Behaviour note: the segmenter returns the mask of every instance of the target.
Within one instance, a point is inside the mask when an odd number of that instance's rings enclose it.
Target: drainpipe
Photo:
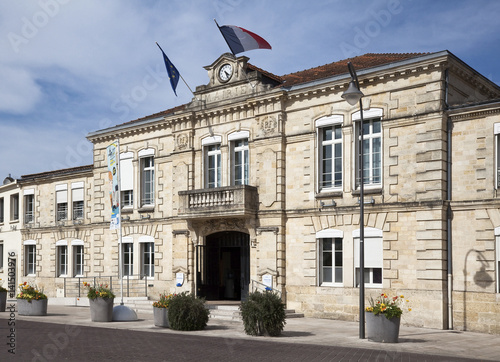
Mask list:
[[[446,181],[447,189],[447,193],[446,197],[447,201],[447,222],[446,226],[447,230],[447,288],[448,314],[448,329],[453,330],[453,315],[452,292],[453,288],[452,281],[453,283],[452,256],[452,212],[451,208],[452,190],[452,127],[451,117],[448,116],[447,112],[449,108],[448,101],[448,94],[449,78],[448,69],[445,69],[445,95],[444,104],[447,120],[447,183]]]

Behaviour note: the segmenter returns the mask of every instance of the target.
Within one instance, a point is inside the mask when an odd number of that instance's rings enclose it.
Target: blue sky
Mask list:
[[[92,147],[85,137],[87,133],[155,113],[190,101],[193,95],[181,81],[175,97],[169,84],[160,52],[154,41],[159,43],[193,90],[196,86],[209,83],[204,66],[209,65],[222,54],[229,51],[213,20],[217,19],[219,25],[238,25],[259,34],[273,46],[272,50],[255,50],[241,54],[248,56],[252,64],[278,75],[286,74],[367,53],[393,53],[449,51],[495,83],[500,84],[500,68],[498,64],[500,49],[500,1],[472,0],[354,0],[350,1],[334,0],[301,1],[279,0],[170,0],[166,1],[154,0],[38,0],[12,1],[2,0],[0,7],[0,181],[11,173],[13,177],[92,163]]]

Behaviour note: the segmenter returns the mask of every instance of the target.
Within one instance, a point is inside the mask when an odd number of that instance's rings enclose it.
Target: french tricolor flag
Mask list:
[[[272,49],[270,44],[264,39],[258,35],[243,28],[237,26],[227,25],[218,26],[229,47],[234,55],[250,50],[257,49]]]

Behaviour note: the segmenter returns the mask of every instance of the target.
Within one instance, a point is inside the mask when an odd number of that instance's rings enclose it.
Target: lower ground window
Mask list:
[[[364,229],[364,282],[365,286],[382,287],[383,281],[383,245],[382,230],[368,227]],[[356,287],[359,287],[360,283],[360,234],[358,229],[353,233],[354,239],[354,249],[355,283]]]
[[[141,244],[142,251],[141,252],[142,275],[145,277],[153,277],[154,275],[154,243],[152,242],[146,242]]]

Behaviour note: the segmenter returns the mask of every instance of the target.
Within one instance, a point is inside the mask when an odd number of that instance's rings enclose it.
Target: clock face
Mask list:
[[[219,70],[219,76],[220,80],[224,82],[228,81],[231,77],[233,72],[233,68],[231,64],[223,64]]]

